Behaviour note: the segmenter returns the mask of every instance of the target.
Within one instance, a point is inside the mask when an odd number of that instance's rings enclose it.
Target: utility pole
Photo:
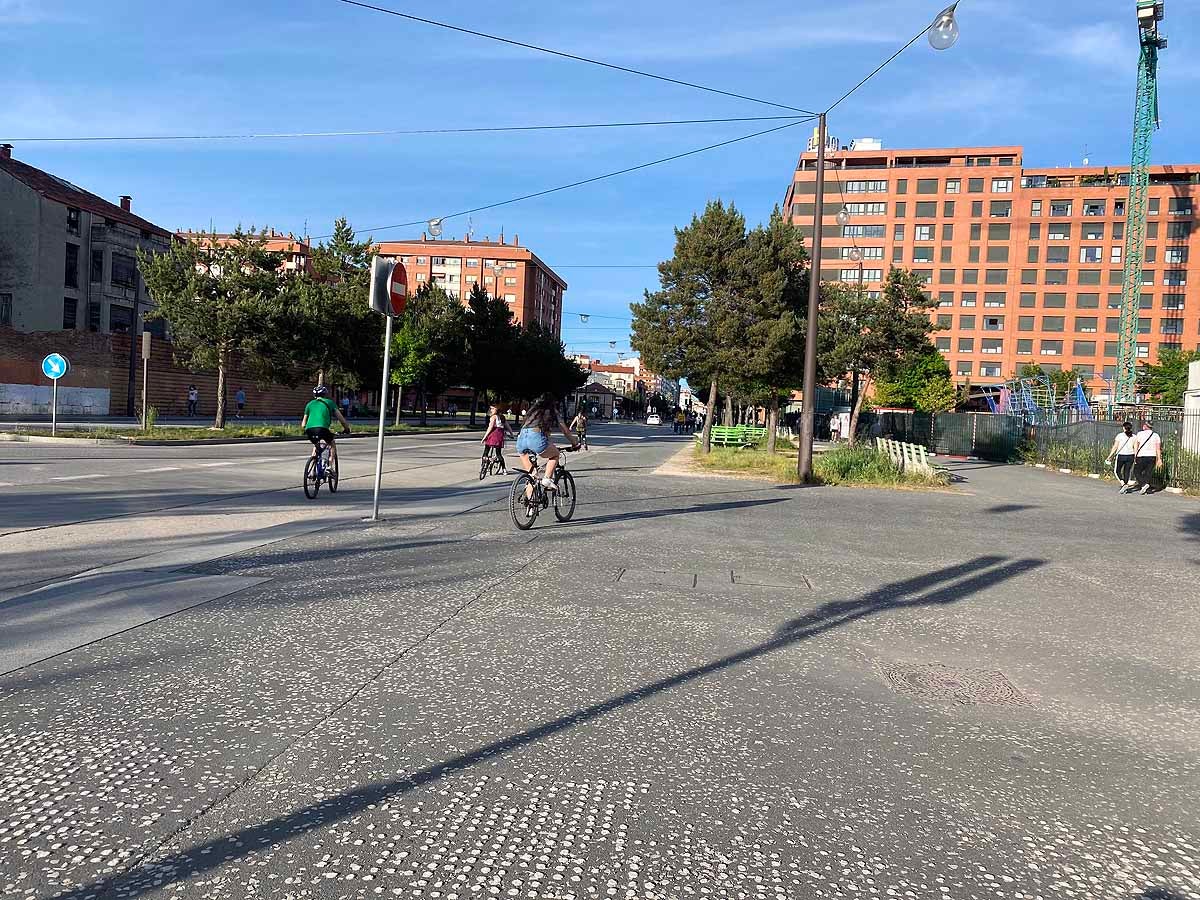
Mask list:
[[[821,247],[824,193],[826,130],[826,114],[822,113],[818,120],[818,139],[814,221],[811,249],[810,273],[804,367],[802,389],[802,404],[798,461],[798,475],[801,483],[811,483],[813,479],[813,445],[815,426],[817,359],[817,335],[820,294]]]

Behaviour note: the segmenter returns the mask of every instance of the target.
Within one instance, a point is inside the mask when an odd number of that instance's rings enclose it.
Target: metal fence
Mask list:
[[[865,422],[860,423],[860,430],[866,438],[883,437],[922,445],[932,452],[950,456],[969,456],[997,462],[1015,461],[1018,457],[1025,430],[1022,420],[1017,417],[984,413],[955,413],[929,414],[913,412],[876,412],[864,416]]]

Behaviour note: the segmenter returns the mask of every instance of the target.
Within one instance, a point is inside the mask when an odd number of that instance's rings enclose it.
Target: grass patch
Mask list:
[[[814,473],[819,482],[827,484],[896,487],[946,487],[950,478],[944,474],[904,473],[886,455],[865,446],[841,446],[814,456]],[[698,469],[718,474],[727,474],[768,479],[781,484],[798,483],[796,453],[767,454],[764,450],[715,448],[706,456],[696,447],[693,460]]]
[[[238,439],[303,438],[297,423],[276,425],[249,425],[227,424],[225,428],[156,426],[148,430],[133,428],[117,428],[101,425],[57,430],[57,437],[96,439],[172,441],[193,441]],[[469,425],[440,425],[422,426],[403,424],[386,426],[385,433],[391,435],[463,432],[471,430]],[[360,435],[377,435],[377,424],[351,424],[352,433]],[[49,429],[22,428],[15,430],[18,435],[49,436]]]

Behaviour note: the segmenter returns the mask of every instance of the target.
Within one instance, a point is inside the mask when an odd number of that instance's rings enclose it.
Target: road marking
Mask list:
[[[0,487],[14,487],[16,483],[6,482],[0,482]]]
[[[92,479],[105,477],[105,473],[93,473],[89,474],[85,474],[69,476],[59,476],[50,478],[53,481],[70,481]]]
[[[154,468],[141,470],[143,474],[156,473],[172,471],[178,471],[182,467],[174,466],[165,466]]]
[[[218,467],[224,467],[238,465],[239,461],[221,461],[223,462],[202,463],[199,467],[209,468]]]

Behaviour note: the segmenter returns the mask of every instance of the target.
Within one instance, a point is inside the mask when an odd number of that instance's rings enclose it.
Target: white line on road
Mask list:
[[[0,482],[0,488],[5,487],[11,487],[15,486],[15,483],[7,482]]]
[[[59,476],[50,478],[53,481],[70,481],[92,479],[106,477],[106,473],[91,473],[87,474],[84,474],[68,476]]]
[[[175,466],[164,466],[160,467],[142,470],[142,474],[156,473],[172,471],[179,471],[181,467]]]
[[[219,462],[213,462],[200,464],[199,467],[208,468],[233,466],[239,464],[239,461],[223,461]]]

